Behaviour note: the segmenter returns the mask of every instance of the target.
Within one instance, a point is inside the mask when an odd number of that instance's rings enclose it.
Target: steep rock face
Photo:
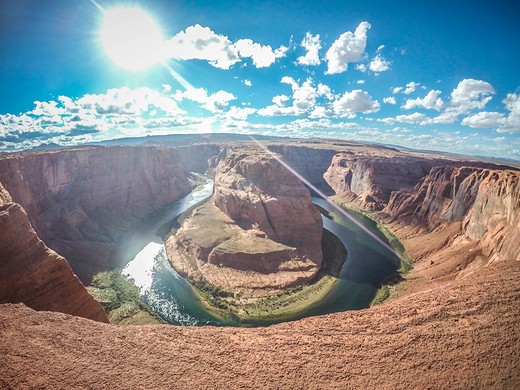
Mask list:
[[[321,216],[311,201],[310,193],[301,182],[269,154],[256,150],[239,150],[232,153],[218,166],[213,196],[210,203],[198,209],[167,242],[167,254],[174,267],[182,274],[194,280],[204,280],[226,290],[256,295],[282,290],[313,278],[319,270],[322,260],[321,242],[322,224]]]
[[[404,155],[398,156],[390,156],[364,155],[355,153],[343,152],[336,154],[333,158],[330,166],[323,175],[326,182],[330,185],[337,195],[356,202],[365,208],[375,210],[382,210],[390,198],[391,191],[412,187],[423,177],[424,177],[439,160],[431,159],[423,159],[416,157]]]
[[[216,144],[197,144],[193,145],[176,147],[179,158],[186,171],[202,173],[214,178],[216,168],[219,162],[225,158],[227,148],[224,146]]]
[[[483,255],[490,261],[520,258],[520,172],[511,170],[468,167],[435,167],[413,189],[394,192],[384,212],[403,223],[414,224],[430,232],[445,223],[460,222],[461,232],[467,239],[478,240],[478,246]]]
[[[273,240],[284,244],[303,248],[311,258],[321,263],[321,242],[322,220],[319,212],[313,204],[308,190],[303,185],[300,180],[285,168],[273,157],[259,151],[255,153],[236,152],[230,155],[224,162],[219,165],[216,177],[212,202],[241,227],[247,229],[255,226]]]
[[[30,224],[26,213],[20,205],[12,202],[9,195],[0,184],[0,243],[0,303],[13,303],[22,302],[36,310],[57,311],[103,322],[108,322],[108,318],[98,302],[93,298],[75,275],[66,260],[50,249],[40,240]]]
[[[333,149],[327,149],[309,146],[283,145],[270,145],[267,149],[282,156],[284,161],[311,183],[319,189],[327,194],[332,194],[332,190],[329,185],[324,179],[323,174],[331,164],[332,159],[336,155],[337,151]]]
[[[82,280],[87,281],[94,271],[118,265],[115,259],[116,244],[128,231],[140,225],[147,216],[175,200],[190,189],[184,170],[175,151],[171,149],[160,149],[153,147],[89,147],[83,148],[13,155],[0,159],[0,179],[15,201],[25,209],[36,232],[49,246],[68,259],[75,271]]]

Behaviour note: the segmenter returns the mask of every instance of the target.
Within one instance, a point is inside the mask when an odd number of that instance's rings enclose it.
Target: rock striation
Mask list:
[[[0,249],[0,303],[16,303],[21,302],[36,310],[57,311],[103,322],[108,322],[108,318],[100,305],[89,293],[73,272],[66,260],[50,249],[41,241],[31,226],[26,213],[20,205],[13,202],[9,194],[0,183],[0,240],[1,244]]]
[[[219,164],[215,178],[215,185],[211,203],[199,208],[167,242],[167,254],[174,267],[182,274],[194,280],[204,280],[224,290],[259,293],[278,291],[312,279],[318,273],[323,257],[321,247],[322,222],[320,214],[313,204],[309,192],[297,177],[288,171],[271,155],[260,150],[250,149],[237,149]]]
[[[76,273],[84,282],[88,282],[92,274],[98,271],[123,265],[118,263],[118,245],[128,233],[141,225],[151,214],[160,210],[190,190],[190,186],[176,150],[151,147],[84,147],[64,150],[13,154],[0,158],[0,181],[10,193],[14,201],[20,204],[27,213],[30,221],[40,238],[50,247],[67,258]]]
[[[473,250],[475,256],[483,256],[486,262],[509,259],[520,259],[520,172],[516,170],[469,167],[444,166],[436,167],[413,188],[394,192],[384,212],[392,217],[392,221],[404,225],[415,225],[427,233],[442,229],[447,224],[458,223],[460,227],[460,234],[464,237],[466,242],[472,242],[477,245],[477,250]],[[453,245],[460,244],[460,240],[452,240]]]
[[[430,171],[432,167],[443,161],[439,159],[428,159],[404,154],[378,155],[343,152],[335,155],[328,169],[323,175],[324,179],[332,188],[337,195],[350,201],[357,202],[362,208],[373,210],[382,210],[388,202],[393,191],[412,187]]]

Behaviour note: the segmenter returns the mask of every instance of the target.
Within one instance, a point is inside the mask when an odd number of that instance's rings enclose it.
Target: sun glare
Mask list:
[[[135,8],[122,7],[104,11],[104,17],[100,35],[102,44],[106,52],[113,62],[122,67],[132,70],[140,70],[150,66],[162,60],[163,56],[164,40],[160,29],[158,25],[151,16],[141,9]]]

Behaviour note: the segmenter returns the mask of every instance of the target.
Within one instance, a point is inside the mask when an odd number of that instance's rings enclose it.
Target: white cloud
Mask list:
[[[286,102],[290,100],[290,99],[288,96],[284,95],[280,95],[273,97],[272,101],[278,106],[284,106]]]
[[[181,101],[185,99],[191,100],[201,104],[201,107],[209,111],[214,112],[222,112],[228,105],[230,101],[236,99],[236,98],[233,94],[223,90],[217,92],[210,95],[208,95],[207,91],[203,88],[190,88],[185,91],[181,91],[177,90],[174,96],[176,100]]]
[[[404,88],[402,87],[394,87],[392,90],[392,94],[395,94],[399,92]]]
[[[342,117],[347,116],[351,114],[356,112],[367,113],[371,113],[379,111],[380,105],[377,100],[373,100],[371,96],[367,92],[360,90],[355,90],[350,92],[346,92],[340,98],[333,102],[334,111],[338,116]]]
[[[237,48],[232,43],[226,36],[217,34],[207,27],[203,27],[198,24],[194,26],[190,26],[176,35],[166,42],[166,52],[169,57],[186,60],[193,59],[207,60],[213,66],[223,69],[227,69],[240,60]]]
[[[429,119],[427,123],[440,124],[447,124],[456,122],[460,115],[469,113],[471,110],[478,109],[483,109],[492,98],[491,94],[495,94],[494,88],[487,82],[481,80],[469,79],[463,79],[451,93],[451,99],[449,104],[445,105],[445,110],[437,117]],[[468,119],[465,123],[474,123]],[[478,120],[476,117],[474,120]]]
[[[496,112],[480,112],[476,114],[465,118],[461,122],[462,125],[466,125],[475,128],[491,128],[498,127],[499,125],[504,123],[504,115],[500,113]]]
[[[422,125],[426,124],[426,123],[428,119],[424,114],[417,112],[409,115],[399,115],[394,118],[390,117],[386,118],[378,119],[379,122],[381,122],[389,124],[393,124],[396,122],[406,123],[413,124],[418,123]]]
[[[411,109],[416,107],[420,107],[428,109],[433,109],[439,111],[443,107],[444,103],[441,98],[437,97],[441,94],[441,90],[431,90],[424,98],[408,99],[402,108],[407,109]]]
[[[420,84],[412,81],[407,84],[406,85],[406,89],[402,92],[407,95],[408,95],[415,91],[416,89]]]
[[[395,105],[396,103],[395,97],[391,96],[393,97],[387,97],[383,98],[383,102],[386,103]]]
[[[172,88],[171,85],[167,84],[162,84],[163,90],[165,92],[170,92]]]
[[[364,84],[365,82],[365,80],[359,80],[358,79],[357,84]]]
[[[366,72],[367,70],[367,66],[364,64],[357,64],[356,67],[356,69],[362,72]]]
[[[502,102],[506,105],[506,109],[510,111],[508,115],[505,119],[504,124],[497,129],[498,132],[505,133],[520,133],[520,94],[513,93],[509,93],[506,97]]]
[[[481,80],[469,79],[463,79],[451,93],[451,101],[453,105],[482,109],[485,105],[492,97],[487,95],[495,94],[495,90],[490,83]]]
[[[320,63],[319,55],[319,51],[321,47],[320,37],[318,33],[315,37],[309,32],[307,32],[304,38],[301,43],[301,46],[307,50],[305,56],[301,56],[297,58],[297,62],[302,65],[306,65],[308,66],[315,65],[319,65]]]
[[[392,64],[379,54],[372,59],[372,60],[369,65],[369,69],[377,74],[378,73],[385,71],[389,69],[390,69],[390,64]]]
[[[331,74],[342,73],[348,69],[348,63],[358,62],[361,58],[366,46],[367,36],[367,31],[371,26],[367,21],[360,23],[354,33],[348,31],[340,35],[340,36],[330,47],[325,56],[328,64],[328,68],[325,74]]]
[[[252,86],[252,84],[250,80],[245,79],[244,81],[243,79],[243,83],[247,86]]]
[[[241,108],[234,106],[233,106],[224,114],[228,117],[241,120],[246,120],[248,116],[254,114],[256,111],[256,109],[249,107]]]
[[[236,42],[235,46],[240,56],[244,58],[248,57],[252,59],[254,65],[258,68],[268,67],[274,63],[277,58],[285,57],[288,48],[282,46],[274,52],[270,45],[263,45],[254,42],[250,39],[241,39]]]
[[[285,56],[288,48],[284,46],[274,50],[268,45],[263,45],[256,43],[249,39],[241,39],[233,44],[227,36],[217,34],[207,27],[203,27],[198,24],[187,28],[165,42],[165,57],[185,60],[196,59],[208,61],[212,66],[223,69],[228,69],[243,58],[251,58],[254,64],[257,68],[268,67],[278,59]]]

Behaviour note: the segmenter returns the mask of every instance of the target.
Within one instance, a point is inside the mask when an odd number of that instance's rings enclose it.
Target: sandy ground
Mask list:
[[[22,305],[0,304],[0,388],[41,388],[64,389],[78,388],[143,389],[281,388],[396,389],[419,389],[482,388],[512,389],[520,387],[520,261],[507,261],[486,266],[468,277],[439,284],[433,282],[429,289],[392,300],[370,309],[340,313],[255,329],[178,327],[165,325],[125,327],[100,323],[59,313],[33,311]]]

